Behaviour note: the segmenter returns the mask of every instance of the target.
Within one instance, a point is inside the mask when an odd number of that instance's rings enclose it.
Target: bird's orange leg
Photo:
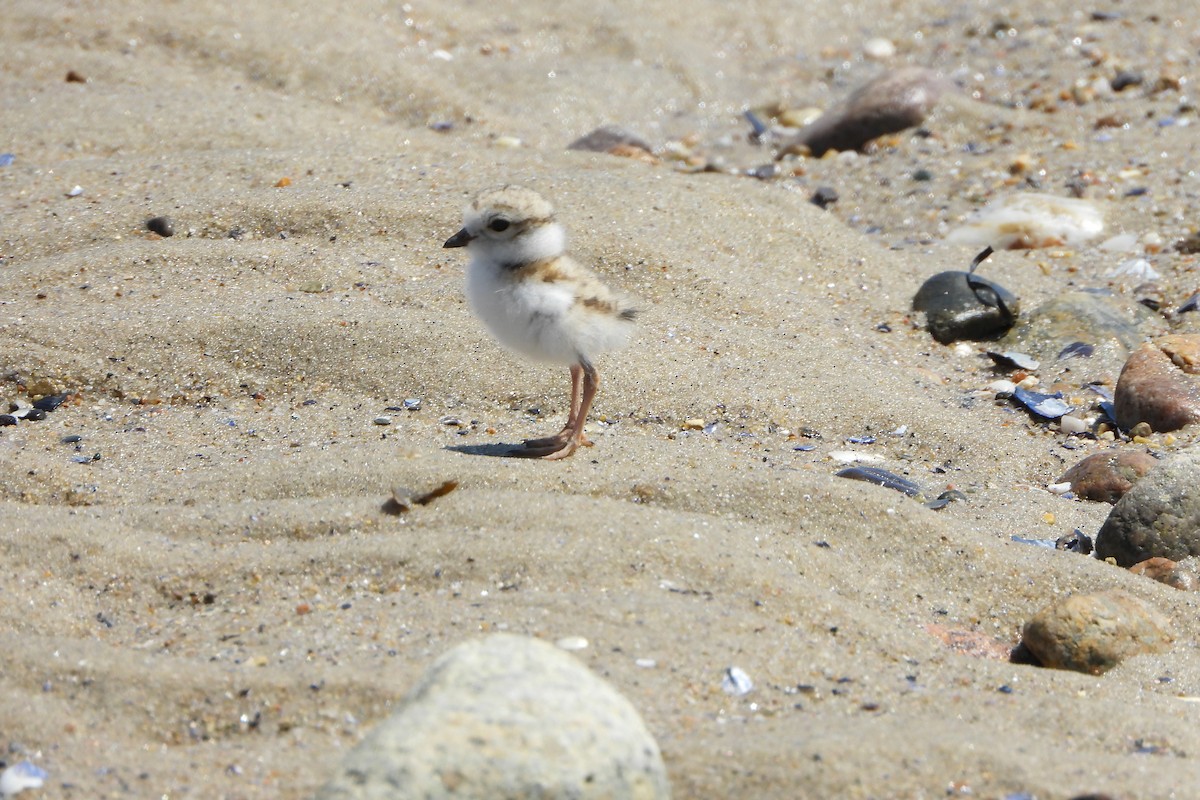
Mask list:
[[[588,413],[599,388],[599,376],[597,371],[589,362],[571,367],[572,385],[572,412],[569,416],[567,424],[558,435],[544,439],[527,441],[525,447],[513,453],[522,457],[535,457],[553,460],[569,457],[579,446],[593,446],[584,431]]]

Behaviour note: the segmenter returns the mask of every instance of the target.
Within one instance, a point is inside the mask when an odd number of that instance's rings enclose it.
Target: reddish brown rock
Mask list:
[[[1189,558],[1179,562],[1164,557],[1154,557],[1138,563],[1129,568],[1131,573],[1143,575],[1152,579],[1184,591],[1195,591],[1200,585],[1200,562],[1195,558]]]
[[[829,150],[860,150],[872,139],[919,125],[936,105],[948,84],[931,70],[919,67],[907,67],[885,73],[855,90],[842,104],[828,111],[801,131],[782,148],[781,155],[807,151],[817,158]]]
[[[1166,616],[1144,602],[1122,591],[1116,590],[1088,595],[1074,595],[1042,609],[1024,626],[1023,643],[1038,659],[1043,666],[1095,674],[1106,672],[1128,657],[1165,650],[1173,639]]]
[[[1200,421],[1200,334],[1172,334],[1144,344],[1130,355],[1121,372],[1114,395],[1116,419],[1121,428],[1128,430],[1140,422],[1145,422],[1156,432],[1172,431]]]
[[[1069,482],[1074,493],[1083,499],[1114,504],[1144,475],[1158,463],[1157,459],[1145,452],[1136,450],[1111,450],[1089,456],[1076,464],[1060,477],[1058,482]]]

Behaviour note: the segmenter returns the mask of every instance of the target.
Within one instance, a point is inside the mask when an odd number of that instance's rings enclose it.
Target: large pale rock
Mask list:
[[[1139,480],[1115,505],[1096,536],[1096,552],[1100,559],[1113,558],[1119,566],[1128,567],[1154,557],[1162,557],[1177,561],[1200,554],[1200,449],[1193,448],[1165,460]]]
[[[379,725],[345,759],[334,778],[317,795],[318,800],[397,800],[410,798],[459,800],[628,798],[635,800],[669,798],[669,787],[659,748],[630,702],[573,657],[540,640],[500,633],[456,646],[436,661],[391,718]]]
[[[1042,609],[1024,626],[1023,643],[1036,656],[1043,666],[1095,674],[1103,673],[1130,656],[1165,650],[1172,640],[1168,620],[1160,612],[1125,592],[1116,590],[1089,595],[1075,595]]]

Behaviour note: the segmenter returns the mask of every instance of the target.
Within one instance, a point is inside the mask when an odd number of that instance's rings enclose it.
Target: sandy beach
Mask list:
[[[1102,239],[1128,232],[1147,242],[1162,294],[1176,305],[1197,290],[1196,257],[1170,249],[1200,223],[1192,128],[1200,30],[1191,12],[1167,0],[943,5],[935,2],[547,3],[46,3],[13,0],[0,32],[0,206],[0,404],[68,392],[70,399],[45,419],[0,429],[0,761],[35,761],[50,777],[30,798],[308,798],[438,655],[467,638],[494,631],[589,641],[578,657],[633,702],[661,746],[676,798],[1068,798],[1096,791],[1121,799],[1187,797],[1200,782],[1200,622],[1196,597],[1093,559],[1013,541],[1097,532],[1111,508],[1046,491],[1069,466],[1112,442],[1066,435],[982,391],[997,375],[982,343],[938,345],[909,308],[918,286],[937,271],[966,268],[978,249],[944,241],[967,214],[1006,191],[1078,192],[1104,211],[1106,233],[1090,245],[998,252],[980,270],[1033,307],[1074,287],[1108,288],[1134,304],[1134,283],[1106,275],[1125,258],[1097,247]],[[573,254],[643,309],[633,347],[606,357],[589,433],[596,446],[558,464],[501,457],[507,446],[557,429],[566,414],[567,371],[510,355],[490,338],[463,299],[463,252],[442,249],[472,195],[503,182],[529,185],[553,201]],[[743,174],[774,159],[772,147],[749,142],[744,110],[828,108],[872,76],[909,63],[935,69],[957,88],[922,125],[861,154],[787,159],[771,181]],[[1108,589],[1125,589],[1171,618],[1176,643],[1096,677],[1006,661],[1028,618],[1060,597]],[[968,498],[935,511],[893,490],[835,477],[844,450],[868,453],[933,496],[955,488]],[[606,123],[633,130],[653,147],[658,163],[566,148],[575,139]],[[395,486],[424,492],[448,480],[456,490],[400,516],[383,510]],[[720,679],[734,665],[755,683],[743,697],[723,692]],[[864,43],[881,36],[896,46],[883,60],[864,56]],[[1145,78],[1122,92],[1104,88],[1120,70]],[[1169,453],[1193,442],[1187,430],[1153,446]],[[146,219],[171,217],[173,237],[148,232]],[[839,196],[826,210],[808,201],[824,185]]]

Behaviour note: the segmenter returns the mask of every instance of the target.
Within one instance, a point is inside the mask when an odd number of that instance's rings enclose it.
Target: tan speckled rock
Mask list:
[[[1172,334],[1144,344],[1130,355],[1121,372],[1114,395],[1117,424],[1127,430],[1140,422],[1146,422],[1156,432],[1172,431],[1200,421],[1200,334]]]
[[[1022,643],[1047,667],[1097,674],[1105,672],[1130,656],[1164,650],[1173,639],[1166,616],[1142,601],[1122,591],[1116,590],[1088,595],[1074,595],[1041,610],[1025,625]]]
[[[629,798],[633,800],[659,800],[669,797],[669,786],[659,749],[632,704],[573,657],[542,640],[507,634],[497,634],[458,645],[436,661],[391,717],[371,732],[343,761],[336,775],[317,795],[318,800],[388,800],[399,798],[482,800],[489,798]]]
[[[1115,504],[1143,475],[1159,464],[1158,460],[1144,451],[1134,450],[1111,450],[1090,455],[1076,464],[1059,478],[1059,482],[1070,482],[1073,493],[1084,499]]]

